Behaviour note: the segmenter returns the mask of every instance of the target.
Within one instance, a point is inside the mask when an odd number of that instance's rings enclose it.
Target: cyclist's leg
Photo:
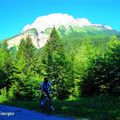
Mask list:
[[[50,95],[49,91],[46,91],[46,93],[50,102],[50,106],[52,106],[51,98]]]
[[[55,111],[55,110],[52,104],[51,97],[49,91],[46,91],[47,96],[49,100],[51,110],[54,111]]]
[[[44,94],[41,94],[41,100],[43,100],[44,96]]]
[[[44,101],[44,94],[41,94],[41,96],[40,105],[43,106],[44,104],[43,99]]]

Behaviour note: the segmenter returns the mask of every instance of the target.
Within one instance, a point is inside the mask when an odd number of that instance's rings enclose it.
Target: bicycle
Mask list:
[[[53,111],[55,111],[53,106],[51,107],[49,98],[48,97],[45,93],[42,99],[40,99],[40,107],[42,111],[48,110]]]

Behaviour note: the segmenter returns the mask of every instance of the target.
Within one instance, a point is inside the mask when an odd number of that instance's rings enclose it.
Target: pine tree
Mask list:
[[[1,43],[0,46],[0,89],[1,89],[5,87],[9,88],[9,86],[11,82],[9,76],[10,78],[11,70],[11,59],[9,51],[7,47],[7,42],[5,41]]]
[[[35,96],[35,87],[40,84],[38,82],[39,76],[36,71],[36,67],[38,63],[37,49],[36,49],[32,43],[31,38],[27,37],[26,39],[22,39],[17,51],[16,58],[13,63],[14,65],[14,71],[12,75],[11,76],[12,80],[13,78],[13,83],[9,92],[10,96],[11,95],[10,97],[15,97],[15,98],[24,100],[25,99],[29,100],[34,98]]]
[[[47,75],[50,80],[54,80],[53,85],[54,88],[52,89],[56,89],[56,93],[58,98],[61,99],[62,99],[68,96],[68,91],[67,84],[66,80],[67,81],[68,64],[68,61],[66,57],[64,48],[61,40],[55,28],[53,28],[51,32],[50,37],[45,47],[43,54],[44,54],[43,57],[43,62],[45,69],[45,71]]]

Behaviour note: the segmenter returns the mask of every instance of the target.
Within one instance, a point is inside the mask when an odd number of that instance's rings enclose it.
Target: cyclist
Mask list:
[[[50,91],[51,83],[49,82],[47,77],[45,77],[44,80],[40,85],[41,93],[42,93],[41,96],[41,105],[45,104],[43,103],[44,95],[45,94],[46,94],[49,100],[50,104],[51,111],[52,109],[54,112],[54,106],[53,108],[50,95]]]

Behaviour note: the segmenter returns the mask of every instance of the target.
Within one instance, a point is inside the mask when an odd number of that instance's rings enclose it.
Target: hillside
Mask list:
[[[22,39],[28,36],[32,39],[33,44],[38,48],[42,48],[46,43],[49,38],[50,33],[52,28],[55,27],[56,27],[57,30],[63,41],[65,45],[77,47],[78,46],[82,43],[81,42],[89,37],[94,42],[99,41],[97,40],[104,42],[103,40],[104,38],[106,42],[112,35],[119,35],[120,33],[114,30],[112,30],[112,28],[108,26],[104,26],[100,24],[94,24],[92,23],[88,20],[84,18],[80,18],[76,19],[69,15],[65,14],[49,14],[51,15],[40,17],[39,17],[31,24],[24,27],[22,32],[20,34],[9,39],[8,40],[8,44],[9,48],[14,46],[18,46],[21,40]]]

